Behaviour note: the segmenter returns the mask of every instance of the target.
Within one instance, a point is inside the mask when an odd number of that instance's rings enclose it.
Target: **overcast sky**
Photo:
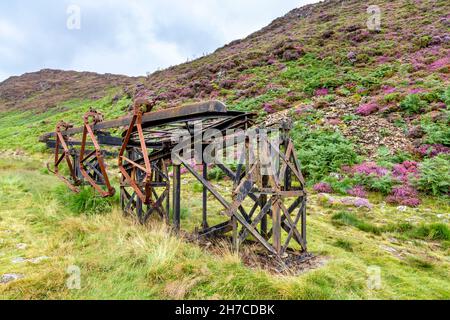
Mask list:
[[[41,0],[37,1],[23,0],[10,1],[0,0],[0,82],[10,76],[47,68],[133,75],[144,75],[148,72],[174,65],[211,52],[229,42],[246,36],[270,23],[274,19],[297,7],[318,1],[308,0],[127,0]]]

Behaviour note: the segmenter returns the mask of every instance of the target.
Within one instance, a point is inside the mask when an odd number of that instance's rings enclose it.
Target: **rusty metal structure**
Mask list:
[[[82,184],[90,185],[103,197],[113,196],[115,192],[110,181],[104,157],[117,156],[120,175],[120,202],[124,214],[134,217],[141,223],[146,223],[153,215],[173,226],[174,230],[180,230],[181,222],[182,166],[202,185],[202,223],[196,230],[197,237],[215,237],[230,234],[234,249],[238,249],[241,243],[249,241],[258,243],[273,256],[281,259],[287,255],[306,252],[306,199],[305,184],[292,140],[289,135],[290,127],[289,122],[278,123],[281,134],[281,143],[277,145],[257,139],[258,148],[248,148],[249,140],[245,140],[245,152],[241,153],[242,158],[255,160],[240,162],[232,168],[224,163],[214,164],[229,178],[233,192],[226,191],[208,180],[208,164],[203,162],[200,170],[188,160],[195,155],[173,151],[180,146],[171,138],[177,130],[183,129],[191,135],[187,143],[194,147],[200,144],[202,152],[216,142],[204,137],[208,129],[220,132],[223,138],[218,150],[227,148],[224,142],[234,138],[231,130],[253,130],[257,132],[262,129],[255,124],[255,114],[230,110],[222,102],[212,101],[152,112],[153,105],[146,100],[136,100],[133,106],[133,115],[106,122],[100,113],[92,109],[83,116],[83,127],[75,127],[64,122],[58,123],[55,131],[42,136],[40,140],[54,150],[54,164],[48,168],[73,191],[78,193]],[[208,202],[217,200],[223,209],[220,213],[224,222],[210,226],[210,213]],[[109,130],[123,128],[123,136],[112,136]],[[277,165],[270,168],[270,174],[266,174],[268,157]],[[67,165],[65,177],[59,167],[65,160]],[[200,133],[193,129],[200,120],[203,125]]]

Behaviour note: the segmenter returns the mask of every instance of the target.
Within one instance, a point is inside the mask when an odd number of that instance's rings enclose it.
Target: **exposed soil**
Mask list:
[[[324,257],[317,256],[312,253],[304,252],[288,252],[283,258],[279,259],[265,250],[262,246],[254,242],[247,241],[241,244],[239,248],[239,258],[245,266],[255,269],[261,269],[276,275],[288,275],[295,276],[321,267],[326,264],[328,259]],[[195,243],[206,250],[216,255],[223,255],[231,252],[231,238],[224,236],[212,238],[198,238],[195,234],[185,233],[182,236],[189,241]]]

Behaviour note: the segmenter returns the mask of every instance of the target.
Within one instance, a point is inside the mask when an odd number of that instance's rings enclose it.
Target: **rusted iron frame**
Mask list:
[[[169,204],[170,180],[169,180],[167,167],[163,159],[159,159],[156,161],[151,163],[152,171],[150,182],[148,185],[152,198],[148,204],[144,204],[142,200],[138,197],[134,188],[130,189],[133,190],[130,194],[127,189],[132,187],[125,181],[123,175],[122,177],[120,189],[121,195],[121,207],[125,214],[131,215],[135,214],[141,224],[145,224],[151,215],[156,211],[159,215],[167,223],[169,223]],[[140,179],[141,173],[138,168],[134,168],[133,175]],[[162,192],[158,194],[155,188],[165,188]],[[141,187],[144,185],[138,180],[136,184]],[[129,153],[128,157],[133,157],[134,152]],[[163,206],[164,201],[166,201],[166,207]]]
[[[197,135],[201,137],[199,139],[195,139],[191,143],[191,148],[197,143],[203,143],[202,139],[203,133],[210,129],[214,129],[219,130],[222,134],[226,134],[226,131],[230,129],[230,123],[236,128],[243,128],[246,123],[252,118],[245,114],[240,114],[237,116],[232,116],[223,120],[223,121],[216,123],[202,129],[202,133]],[[166,142],[164,140],[165,146],[163,149],[167,150],[160,153],[160,156],[169,158],[172,148],[176,145],[169,138]],[[145,158],[143,156],[142,158],[135,160],[134,163],[142,166],[145,162]],[[130,164],[123,166],[127,169],[135,164]],[[227,138],[235,136],[233,135],[228,135]],[[227,142],[224,140],[223,145]]]
[[[273,184],[278,184],[280,187],[272,188],[261,188],[260,197],[255,202],[250,212],[249,216],[251,219],[256,207],[262,202],[264,196],[268,194],[272,195],[268,204],[261,205],[261,211],[251,223],[251,227],[256,227],[265,218],[269,212],[272,212],[272,227],[269,233],[265,230],[266,226],[261,226],[261,233],[266,239],[274,237],[274,249],[280,256],[284,255],[287,250],[292,236],[301,246],[303,251],[306,251],[306,229],[305,225],[306,221],[306,195],[304,191],[300,190],[289,190],[291,186],[290,172],[292,169],[303,186],[304,182],[290,139],[284,139],[283,143],[285,147],[284,154],[277,149],[276,150],[283,163],[277,179],[271,178]],[[234,214],[230,221],[222,223],[216,226],[204,229],[199,234],[206,235],[233,231],[233,245],[237,247],[248,235],[250,229],[243,228],[239,235],[239,240],[236,239],[237,235],[236,218]],[[228,211],[237,212],[237,208],[246,196],[251,195],[248,186],[243,190],[235,191],[242,201],[237,203]],[[236,181],[239,176],[239,171],[234,173],[228,168],[222,164],[218,166],[226,174]],[[287,211],[281,199],[285,197],[298,197]],[[303,199],[298,213],[294,221],[290,216],[293,210],[298,207],[299,203],[298,199]],[[283,245],[281,242],[281,231],[282,227],[288,233],[287,237]],[[296,229],[300,219],[302,220],[302,234]],[[294,158],[294,164],[290,164],[290,158]],[[256,193],[259,190],[252,190]]]
[[[190,166],[183,158],[178,155],[175,155],[178,159],[191,174],[201,183],[205,186],[208,190],[221,204],[225,209],[224,213],[230,218],[234,218],[242,225],[249,230],[252,236],[253,236],[270,252],[278,256],[277,252],[274,249],[257,231],[257,230],[248,223],[245,218],[238,214],[237,215],[237,210],[233,211],[230,203],[219,193],[217,191],[211,184],[209,181],[203,179],[201,175],[197,173],[195,169]]]
[[[150,159],[149,161],[147,147],[143,136],[142,125],[142,119],[143,113],[151,110],[152,106],[141,102],[137,103],[135,102],[133,109],[133,116],[123,141],[119,154],[118,167],[124,178],[124,182],[130,185],[134,190],[142,202],[147,205],[150,204],[152,195],[150,190],[151,176],[152,173]],[[126,151],[131,135],[135,130],[137,130],[139,136],[139,140],[144,166],[136,163],[124,155]],[[124,161],[126,161],[133,171],[139,168],[145,175],[143,180],[144,186],[144,192],[137,184],[135,174],[131,176],[124,167]],[[148,110],[144,110],[145,107]]]
[[[142,121],[143,127],[154,127],[168,122],[172,122],[184,119],[191,119],[195,118],[202,119],[210,117],[216,117],[225,114],[239,114],[243,112],[236,112],[228,111],[225,105],[219,101],[209,101],[200,103],[192,104],[179,107],[166,109],[154,112],[144,114],[142,117]],[[116,120],[106,121],[99,123],[92,128],[95,131],[130,126],[131,122],[133,121],[134,115],[130,117],[123,117]],[[75,128],[71,128],[65,133],[69,136],[76,135],[74,134],[82,133],[84,127],[79,127]],[[43,135],[39,138],[41,142],[46,142],[51,137],[57,136],[54,131]]]
[[[78,193],[81,191],[78,187],[81,183],[81,180],[77,177],[75,168],[76,164],[75,162],[76,155],[73,154],[74,150],[69,149],[68,144],[68,137],[66,134],[67,130],[73,126],[63,121],[61,121],[57,124],[55,132],[56,138],[56,142],[54,156],[54,167],[52,170],[49,163],[47,163],[47,167],[49,171],[53,173],[70,188],[73,192]],[[71,182],[59,172],[59,166],[63,160],[67,160],[66,161],[69,171],[70,177],[73,181],[73,183]],[[61,154],[60,153],[60,146],[62,147]]]
[[[229,229],[234,221],[235,227],[235,231],[237,230],[236,225],[237,222],[241,223],[247,229],[243,229],[239,235],[239,239],[243,237],[244,232],[250,233],[271,252],[277,255],[286,251],[288,243],[281,248],[280,249],[277,243],[275,250],[271,250],[271,248],[266,246],[265,239],[271,237],[274,231],[273,226],[271,231],[265,235],[261,228],[262,238],[252,226],[256,222],[256,226],[258,223],[259,217],[266,218],[268,214],[264,211],[269,211],[267,204],[263,204],[263,197],[274,191],[278,194],[272,197],[269,204],[272,212],[276,210],[284,212],[283,213],[279,223],[288,233],[287,243],[293,237],[298,241],[300,237],[301,245],[306,249],[306,244],[305,235],[306,231],[304,222],[306,214],[298,215],[294,220],[290,219],[290,209],[288,210],[284,207],[278,206],[274,210],[273,206],[279,201],[279,196],[291,196],[296,193],[286,190],[290,188],[290,177],[288,177],[291,171],[296,175],[301,184],[302,189],[304,186],[304,180],[301,173],[295,153],[291,151],[289,153],[288,148],[293,149],[292,145],[288,144],[293,142],[285,139],[285,152],[284,156],[280,151],[279,155],[283,162],[282,168],[280,171],[280,176],[271,181],[277,185],[282,181],[284,182],[283,191],[281,189],[277,190],[266,188],[260,193],[260,197],[256,199],[255,204],[250,212],[247,216],[244,209],[242,216],[238,214],[238,210],[234,208],[230,218],[232,219],[217,226],[205,229],[205,215],[207,215],[206,210],[204,210],[202,216],[203,232],[214,233],[216,230]],[[142,170],[145,174],[144,183],[143,183],[145,192],[148,186],[146,182],[149,174],[151,175],[151,166],[148,168],[149,161],[146,161],[145,156],[142,157],[139,161],[144,163],[139,164],[131,159],[122,158],[126,147],[133,145],[133,141],[130,141],[130,136],[133,131],[137,132],[137,135],[140,143],[134,144],[134,147],[140,147],[143,155],[148,155],[147,148],[148,141],[146,139],[150,138],[144,135],[142,123],[142,112],[141,115],[135,112],[130,121],[130,126],[125,135],[124,142],[128,142],[122,145],[119,160],[127,159],[129,164],[134,170]],[[206,170],[204,170],[203,177],[194,174],[195,170],[185,163],[182,164],[204,185],[204,195],[207,191],[211,192],[227,209],[227,202],[220,198],[220,195],[215,193],[213,189],[207,182]],[[134,192],[130,195],[126,189],[120,191],[128,194],[125,196],[130,199],[128,206],[142,207],[143,202],[145,202],[145,198],[143,199],[141,190],[141,195],[139,195],[140,188],[135,189],[130,181],[130,180],[127,181],[134,190]],[[174,218],[178,219],[178,227],[179,225],[179,219],[180,205],[179,207],[180,195],[179,189],[175,186],[174,190]],[[213,127],[223,123],[223,130],[233,127],[238,127],[243,123],[233,123],[233,119],[229,118],[225,118],[221,122],[212,124]],[[220,166],[223,171],[229,175],[234,175],[235,182],[240,180],[242,177],[238,169],[235,174],[224,166]],[[157,153],[152,154],[153,160],[160,160],[165,158],[169,154],[162,149],[158,158]],[[261,211],[266,208],[261,215],[261,213],[252,221],[252,217],[258,205],[261,207]],[[302,220],[302,227],[301,238],[298,234],[296,227],[299,222],[299,216]],[[145,127],[152,127],[152,121],[154,121],[153,124],[162,123],[159,119],[156,119],[149,122],[146,122]],[[254,200],[255,196],[252,189],[247,187],[246,196],[252,195]],[[305,211],[306,194],[299,211],[300,213]],[[178,179],[174,179],[174,184],[181,185],[179,176]],[[291,163],[289,158],[293,156],[294,164]],[[121,170],[122,173],[126,181],[126,174]],[[150,197],[154,190],[150,188]],[[285,177],[282,177],[282,172],[285,172]],[[178,211],[178,217],[176,218],[177,215],[175,211]],[[206,201],[204,201],[204,205],[206,208]],[[236,231],[234,237],[238,236]],[[60,153],[57,149],[55,153]],[[179,170],[181,166],[176,166]],[[243,115],[236,114],[238,117]],[[193,118],[186,116],[191,120]],[[169,211],[167,205],[167,213]],[[247,224],[250,220],[250,225]],[[58,135],[56,134],[57,138],[59,139]],[[275,200],[271,201],[273,197]],[[201,181],[201,177],[204,181]],[[178,209],[175,208],[178,205]],[[63,159],[62,157],[59,162]]]
[[[115,195],[115,189],[111,186],[105,164],[103,154],[92,127],[103,121],[103,116],[99,113],[93,110],[89,110],[83,117],[84,125],[80,154],[80,172],[88,183],[103,197],[109,197]],[[97,174],[102,180],[107,190],[103,190],[97,182],[91,177],[87,171],[85,162],[93,156],[96,155],[90,162],[95,161],[101,171],[95,170]],[[85,157],[87,137],[89,136],[94,147],[94,151],[89,152]],[[89,122],[91,118],[93,122]]]

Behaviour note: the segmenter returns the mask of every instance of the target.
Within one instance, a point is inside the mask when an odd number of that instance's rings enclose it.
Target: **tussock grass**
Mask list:
[[[417,239],[434,240],[439,241],[450,240],[450,230],[447,224],[442,223],[422,224],[415,226],[409,223],[403,223],[391,224],[380,227],[367,222],[360,219],[354,214],[346,212],[340,212],[332,215],[332,222],[337,226],[344,226],[342,225],[352,226],[362,231],[380,235],[387,232],[395,233],[399,233],[408,238]]]
[[[432,228],[422,233],[424,244],[419,245],[405,241],[395,245],[389,243],[385,237],[400,233],[400,229],[376,235],[358,229],[367,217],[350,212],[342,213],[331,222],[329,216],[320,214],[323,210],[312,196],[308,210],[308,238],[310,251],[327,259],[325,266],[299,275],[274,275],[260,269],[249,269],[225,242],[212,253],[192,243],[184,242],[162,223],[152,220],[148,226],[141,226],[131,219],[123,217],[115,201],[111,203],[111,210],[97,214],[99,206],[90,204],[92,200],[86,193],[80,199],[63,201],[55,190],[56,179],[39,171],[23,170],[19,168],[0,169],[0,189],[2,193],[0,212],[0,273],[23,273],[23,279],[0,286],[0,296],[5,299],[233,299],[302,299],[449,298],[448,262],[445,257],[448,251],[443,247],[429,251],[427,243],[440,235]],[[382,289],[370,290],[367,286],[367,267],[378,264],[382,271]],[[66,285],[68,277],[67,268],[72,265],[79,266],[81,273],[81,290],[69,290]],[[382,227],[378,216],[394,225],[398,222],[390,219],[397,216],[384,214],[381,210],[373,210],[373,224]],[[191,206],[189,214],[182,227],[190,229],[192,219],[198,220],[202,213],[196,206]],[[26,263],[12,264],[11,259],[19,257],[28,259],[42,256],[49,258],[36,264]],[[184,198],[195,199],[201,195],[183,185]],[[73,211],[68,201],[85,203],[78,212]],[[219,205],[212,201],[208,205],[211,213],[220,212]],[[385,251],[382,247],[395,246],[395,253]],[[400,257],[404,250],[411,257],[406,260]],[[19,243],[27,244],[26,249],[17,249]],[[403,226],[404,231],[411,232],[410,227]],[[446,210],[437,206],[435,210]],[[328,209],[334,214],[341,213]]]

